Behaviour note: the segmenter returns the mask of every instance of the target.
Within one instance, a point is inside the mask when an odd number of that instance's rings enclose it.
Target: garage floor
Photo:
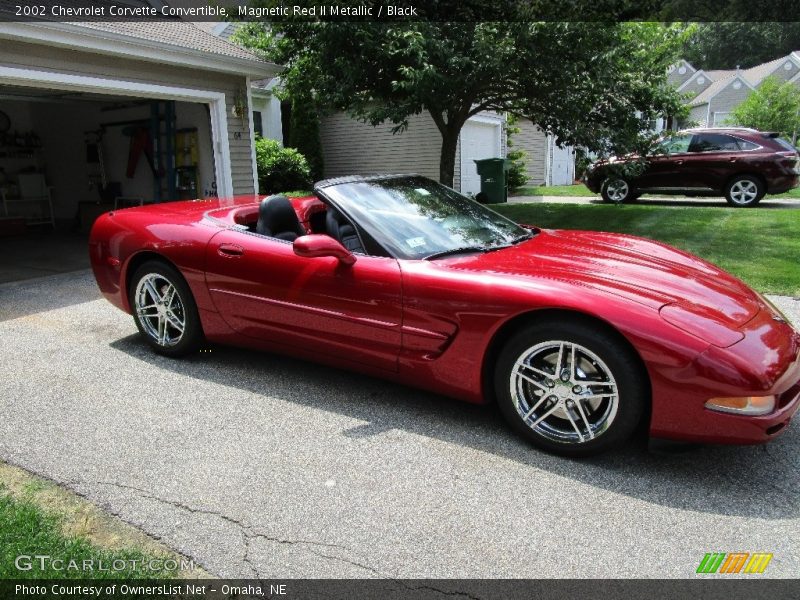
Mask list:
[[[0,283],[5,283],[89,268],[87,238],[85,234],[62,233],[54,233],[50,231],[42,231],[19,236],[0,237]]]

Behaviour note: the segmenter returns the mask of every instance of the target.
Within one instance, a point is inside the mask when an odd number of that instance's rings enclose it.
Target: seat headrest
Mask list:
[[[259,206],[259,217],[257,225],[257,231],[259,234],[276,237],[284,237],[280,234],[291,233],[296,236],[305,235],[293,206],[287,197],[282,195],[273,195],[267,197],[262,200]]]

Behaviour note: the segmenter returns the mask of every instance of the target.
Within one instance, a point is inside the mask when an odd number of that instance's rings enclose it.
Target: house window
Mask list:
[[[263,137],[263,122],[262,115],[261,111],[253,111],[252,113],[254,133],[256,137]]]

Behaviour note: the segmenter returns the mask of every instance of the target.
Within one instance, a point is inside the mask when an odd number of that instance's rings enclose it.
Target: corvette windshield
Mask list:
[[[396,177],[391,178],[344,183],[325,188],[324,192],[395,257],[409,259],[433,258],[465,252],[482,252],[507,247],[531,237],[531,232],[480,204],[434,181],[421,177]]]

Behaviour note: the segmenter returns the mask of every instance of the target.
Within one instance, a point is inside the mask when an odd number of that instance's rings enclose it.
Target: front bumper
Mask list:
[[[650,433],[654,437],[697,442],[728,444],[756,444],[769,441],[784,432],[800,405],[800,334],[784,322],[775,319],[775,313],[765,307],[749,322],[740,329],[745,336],[741,341],[727,348],[710,347],[696,358],[689,366],[670,376],[671,381],[653,381],[653,407]],[[777,396],[776,407],[771,413],[760,416],[726,414],[706,408],[704,403],[710,398],[724,396],[773,395]]]

